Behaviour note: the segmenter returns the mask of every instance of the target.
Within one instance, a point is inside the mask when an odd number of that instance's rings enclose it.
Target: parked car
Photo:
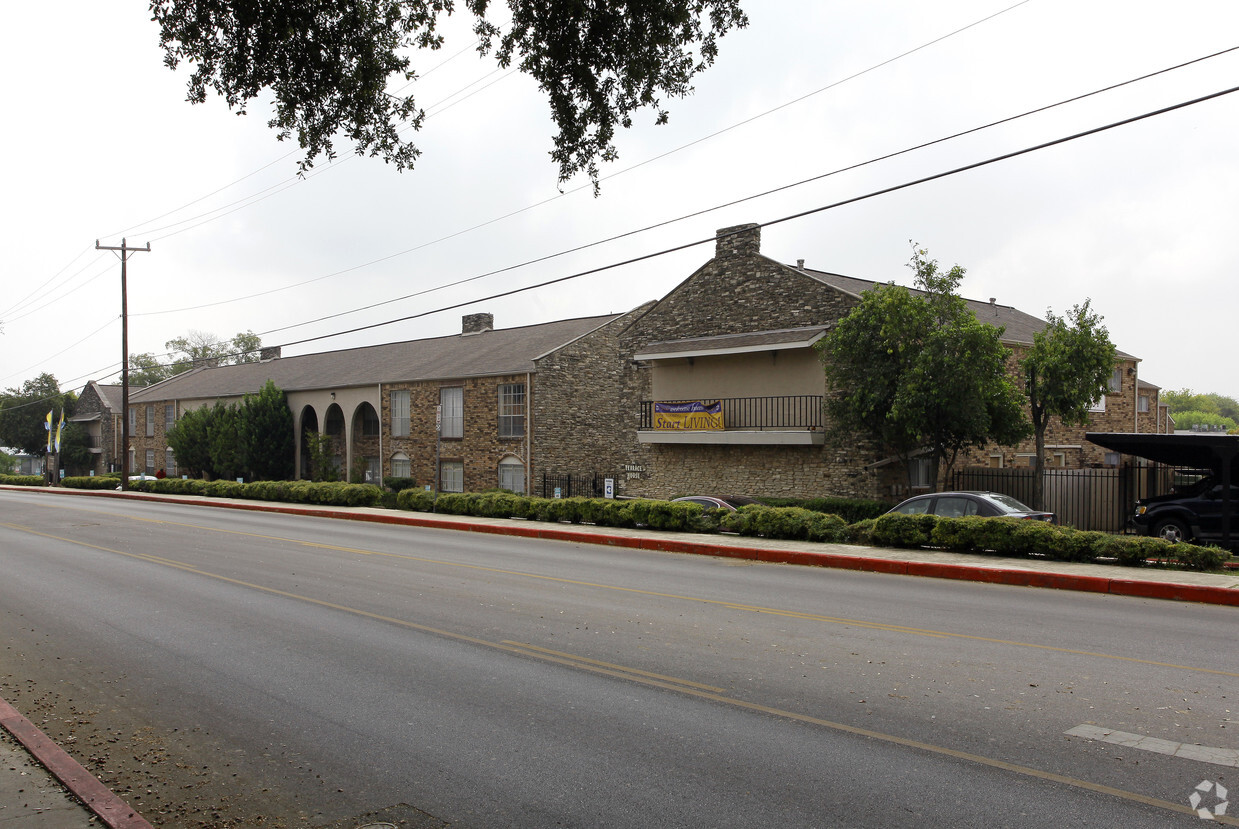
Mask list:
[[[673,499],[674,502],[684,502],[695,503],[707,509],[722,509],[730,511],[734,511],[741,506],[760,503],[754,499],[744,496],[723,496],[693,495]]]
[[[1220,542],[1222,537],[1223,497],[1222,486],[1213,475],[1206,475],[1193,483],[1177,488],[1170,494],[1138,500],[1129,524],[1139,533],[1159,537],[1172,542],[1204,541]],[[1239,486],[1232,484],[1230,493],[1231,505],[1231,546],[1239,544],[1239,515],[1235,512],[1239,504]]]
[[[944,517],[961,517],[975,515],[986,517],[1011,517],[1054,522],[1054,513],[1034,510],[1011,496],[993,492],[957,491],[924,494],[908,499],[887,512],[891,513],[912,514],[932,514]]]
[[[130,483],[141,481],[151,481],[158,480],[157,476],[142,474],[136,474],[134,475],[130,475],[128,479]],[[121,490],[122,488],[119,484],[115,490]]]

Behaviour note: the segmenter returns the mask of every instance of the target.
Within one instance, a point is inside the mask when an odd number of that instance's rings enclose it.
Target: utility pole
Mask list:
[[[129,255],[136,252],[151,252],[149,241],[144,248],[129,247],[126,240],[122,238],[122,245],[118,247],[112,246],[101,246],[96,239],[96,250],[118,251],[121,263],[121,305],[122,327],[122,396],[121,489],[126,492],[129,488],[130,465],[129,460],[129,423],[128,338],[127,315],[127,273],[126,266]]]

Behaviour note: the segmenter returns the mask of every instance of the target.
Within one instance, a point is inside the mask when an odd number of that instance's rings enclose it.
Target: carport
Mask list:
[[[1232,507],[1231,484],[1235,469],[1235,461],[1239,453],[1239,436],[1219,433],[1162,434],[1110,433],[1086,433],[1086,439],[1109,450],[1144,458],[1170,466],[1212,470],[1221,485],[1222,501],[1222,542],[1224,547],[1230,547]]]

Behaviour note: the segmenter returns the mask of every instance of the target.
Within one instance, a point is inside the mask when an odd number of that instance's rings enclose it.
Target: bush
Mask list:
[[[861,545],[872,545],[872,530],[877,519],[865,519],[852,524],[847,527],[848,536],[847,540],[851,543]]]
[[[871,531],[872,543],[879,546],[910,548],[925,546],[930,543],[933,530],[937,520],[935,516],[927,514],[906,515],[898,513],[887,513],[876,519]]]
[[[397,493],[417,486],[415,479],[408,477],[393,477],[389,476],[383,478],[382,482],[385,488]]]
[[[764,505],[775,507],[791,507],[804,509],[814,512],[836,515],[842,518],[846,523],[851,524],[867,519],[874,519],[885,513],[890,505],[882,501],[863,499],[835,497],[822,497],[809,499],[775,498],[763,498],[757,499]]]
[[[119,478],[96,476],[70,476],[61,480],[61,485],[67,488],[90,490],[114,489],[120,485]],[[0,483],[5,482],[0,479]]]
[[[17,486],[41,486],[45,485],[45,481],[42,476],[0,475],[0,485]]]
[[[399,509],[423,512],[428,512],[432,510],[434,503],[434,493],[422,489],[407,488],[400,491],[397,495],[397,505]]]

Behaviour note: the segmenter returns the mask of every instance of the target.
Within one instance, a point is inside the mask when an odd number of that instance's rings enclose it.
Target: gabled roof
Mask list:
[[[118,384],[114,385],[106,385],[92,381],[96,388],[102,402],[113,412],[119,413],[122,408],[122,386]]]
[[[968,307],[981,322],[1004,328],[1003,341],[1010,344],[1031,345],[1036,334],[1047,326],[1046,321],[1010,306],[1000,305],[996,303],[965,299]],[[881,283],[825,272],[803,269],[801,272],[823,283],[855,297]],[[1122,359],[1137,359],[1130,355],[1118,350],[1116,355]],[[907,288],[914,294],[924,294],[917,288]]]
[[[534,359],[565,345],[613,321],[620,315],[605,315],[532,325],[279,358],[257,363],[194,369],[130,394],[130,404],[146,400],[197,399],[240,396],[258,391],[269,379],[285,392],[351,387],[391,383],[515,374],[535,371]]]

